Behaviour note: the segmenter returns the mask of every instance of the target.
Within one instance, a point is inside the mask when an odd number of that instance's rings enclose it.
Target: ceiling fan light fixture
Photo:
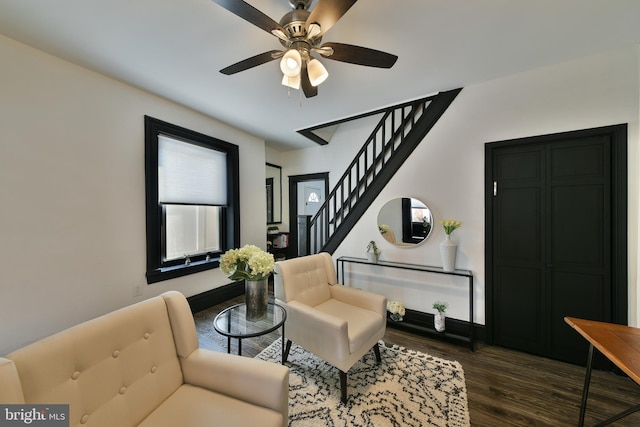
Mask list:
[[[284,75],[282,81],[282,85],[286,86],[290,88],[298,90],[300,89],[301,80],[300,73],[296,76],[290,77],[286,75]]]
[[[289,49],[284,55],[281,60],[280,65],[281,70],[285,76],[292,77],[299,76],[301,70],[302,60],[300,53],[295,49]]]
[[[309,80],[312,86],[317,87],[327,79],[329,75],[328,72],[321,62],[316,59],[312,59],[308,62],[307,67]]]

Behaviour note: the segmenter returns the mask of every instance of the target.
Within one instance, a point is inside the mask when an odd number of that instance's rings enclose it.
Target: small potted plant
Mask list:
[[[436,331],[441,332],[445,332],[445,312],[448,306],[447,302],[434,302],[432,306],[436,311],[436,313],[434,316],[434,324]]]
[[[377,263],[379,259],[380,253],[381,253],[377,246],[375,241],[371,240],[373,241],[370,241],[367,247],[367,257],[370,262],[372,262]]]

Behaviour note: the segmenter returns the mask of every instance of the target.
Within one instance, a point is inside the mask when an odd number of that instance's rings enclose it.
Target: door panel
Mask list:
[[[576,131],[568,133],[499,143],[486,152],[489,166],[487,192],[497,187],[497,194],[487,195],[488,247],[488,309],[491,320],[490,337],[495,344],[574,363],[582,363],[586,360],[587,346],[582,338],[564,323],[564,317],[568,316],[613,322],[615,301],[621,291],[626,291],[626,283],[613,287],[612,257],[622,255],[613,250],[613,206],[623,206],[614,198],[612,158],[612,134],[605,132]]]
[[[536,188],[501,189],[501,195],[497,209],[497,219],[505,230],[510,230],[496,236],[497,248],[503,263],[532,263],[539,264],[541,260],[541,252],[539,236],[541,232],[540,215],[540,190]]]
[[[539,355],[544,344],[541,313],[545,309],[541,305],[543,298],[543,255],[539,237],[543,229],[541,221],[544,200],[541,193],[543,182],[543,152],[537,147],[518,148],[506,149],[497,154],[495,172],[498,196],[495,200],[494,220],[496,224],[494,238],[494,249],[500,262],[495,268],[494,283],[496,307],[500,307],[495,312],[495,340],[496,344],[519,349]]]
[[[570,264],[577,268],[602,269],[604,265],[604,236],[605,214],[604,210],[603,189],[601,185],[595,186],[571,186],[555,187],[551,189],[552,197],[550,212],[551,218],[550,227],[551,249],[551,265]]]
[[[497,275],[499,284],[496,294],[496,304],[501,308],[496,313],[496,344],[521,350],[536,354],[542,354],[542,349],[544,345],[541,314],[543,310],[541,306],[542,296],[540,269],[536,268],[516,267],[501,267]]]
[[[611,318],[610,241],[610,215],[611,207],[609,170],[609,139],[604,137],[590,137],[577,140],[559,141],[547,145],[550,166],[549,191],[550,196],[549,211],[550,236],[548,240],[549,250],[548,279],[548,305],[551,309],[548,321],[548,356],[576,363],[585,363],[587,346],[583,339],[569,328],[564,321],[564,316],[570,316],[610,322]]]
[[[551,283],[549,296],[550,318],[552,325],[550,332],[550,356],[559,359],[585,365],[588,348],[586,340],[582,339],[574,330],[566,326],[564,320],[565,316],[589,319],[605,319],[609,317],[603,308],[608,304],[601,278],[596,275],[557,271],[551,275]]]

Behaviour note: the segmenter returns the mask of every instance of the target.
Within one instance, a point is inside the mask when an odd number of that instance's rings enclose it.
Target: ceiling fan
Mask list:
[[[321,44],[322,37],[348,10],[358,0],[319,0],[312,10],[308,10],[313,0],[288,0],[293,10],[283,16],[279,23],[275,21],[254,7],[242,0],[212,0],[216,3],[239,17],[277,37],[285,49],[265,52],[238,62],[219,71],[226,75],[231,75],[280,58],[280,67],[283,74],[282,84],[298,90],[301,86],[306,98],[317,96],[317,88],[328,76],[328,72],[319,60],[313,57],[312,52],[329,59],[360,65],[382,68],[391,68],[395,63],[398,56],[372,49],[348,44],[330,42]]]

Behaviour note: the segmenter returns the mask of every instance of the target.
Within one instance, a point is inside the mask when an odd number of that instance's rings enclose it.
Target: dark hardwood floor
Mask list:
[[[416,335],[388,327],[384,339],[387,345],[394,344],[442,358],[459,361],[464,368],[468,397],[471,426],[577,426],[585,368],[498,347],[490,346],[479,343],[475,352],[471,352],[466,346],[449,343]],[[593,371],[585,424],[592,425],[612,415],[640,402],[640,388],[629,378],[608,372]],[[201,347],[226,352],[227,340],[213,330],[212,321],[217,313],[229,306],[244,301],[242,296],[194,314]],[[253,357],[280,336],[278,331],[265,336],[242,340],[243,356]],[[614,426],[640,426],[640,412],[612,424]],[[237,353],[237,340],[232,340],[232,353]]]

